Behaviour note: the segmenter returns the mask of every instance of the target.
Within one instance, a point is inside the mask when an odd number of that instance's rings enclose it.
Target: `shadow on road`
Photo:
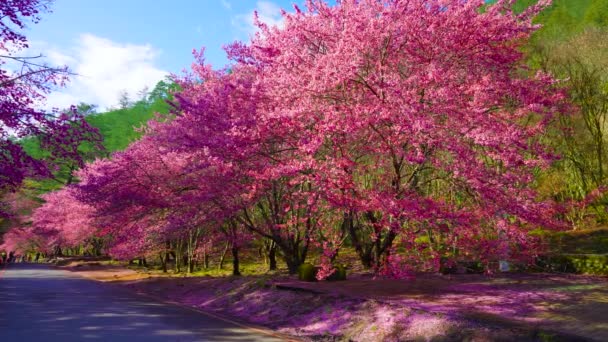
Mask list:
[[[183,308],[145,299],[124,289],[90,281],[64,271],[38,264],[13,264],[8,266],[0,281],[0,341],[79,341],[88,340],[111,341],[277,341],[278,339],[268,336]]]

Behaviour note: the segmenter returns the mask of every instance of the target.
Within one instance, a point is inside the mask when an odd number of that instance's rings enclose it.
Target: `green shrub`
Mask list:
[[[539,259],[538,265],[550,271],[573,273],[596,275],[608,275],[608,254],[564,254],[560,255],[545,256]]]
[[[337,265],[334,265],[335,269],[336,269],[334,273],[327,278],[328,281],[339,281],[346,280],[346,266],[341,264]]]
[[[428,244],[430,243],[430,239],[428,235],[421,235],[423,236],[419,236],[415,239],[415,243],[420,244]]]
[[[302,263],[298,268],[298,278],[299,280],[308,281],[317,281],[316,276],[318,269],[318,268],[309,263]]]
[[[555,232],[539,229],[530,232],[530,235],[541,238],[548,246],[553,253],[562,254],[601,254],[608,253],[608,228],[597,228],[593,229],[583,229],[560,232]]]

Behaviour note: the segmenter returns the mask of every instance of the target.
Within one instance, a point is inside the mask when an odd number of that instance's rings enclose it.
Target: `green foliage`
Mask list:
[[[608,0],[553,0],[552,4],[539,15],[535,18],[534,22],[543,26],[534,36],[534,40],[562,39],[566,39],[590,26],[606,26],[608,13]],[[539,0],[519,0],[514,4],[513,8],[516,13],[520,13],[530,6],[536,4]]]
[[[576,230],[563,232],[550,232],[542,230],[537,230],[531,233],[541,238],[549,245],[549,249],[554,253],[563,254],[601,254],[608,253],[608,228],[601,228],[599,229]]]
[[[608,0],[592,0],[587,9],[583,21],[584,23],[590,25],[603,27],[608,25]]]
[[[137,128],[141,128],[158,113],[162,115],[168,114],[170,110],[170,105],[166,102],[172,100],[171,91],[176,89],[174,85],[168,81],[160,81],[154,89],[148,96],[147,101],[141,100],[126,108],[111,110],[107,112],[88,116],[87,121],[93,126],[98,128],[104,138],[104,145],[107,151],[111,152],[123,150],[132,142],[140,138],[143,133]]]
[[[103,113],[87,115],[86,120],[93,126],[98,128],[104,139],[103,145],[108,153],[125,149],[130,143],[138,139],[143,134],[137,129],[144,126],[156,113],[165,114],[169,112],[169,105],[159,97],[154,103],[138,102],[131,107],[125,109],[113,110]],[[23,188],[28,189],[36,195],[56,190],[75,181],[73,172],[77,169],[77,165],[71,163],[59,164],[59,169],[54,171],[52,178],[34,180],[30,179],[24,183]],[[31,156],[37,159],[44,159],[50,156],[48,151],[41,149],[38,138],[30,137],[21,141],[24,150]],[[100,156],[94,153],[92,146],[82,145],[78,148],[87,161]]]
[[[415,240],[416,243],[419,244],[427,244],[431,243],[430,238],[428,235],[419,235]]]
[[[123,150],[132,142],[138,139],[143,134],[139,129],[157,114],[166,115],[170,112],[170,105],[166,102],[172,100],[171,92],[177,90],[177,86],[169,80],[163,80],[158,83],[152,92],[145,98],[122,109],[114,109],[98,114],[96,105],[83,103],[77,104],[77,110],[84,115],[89,124],[99,129],[104,140],[103,144],[107,153]],[[58,169],[54,171],[52,178],[35,180],[29,180],[22,186],[34,195],[38,195],[58,189],[67,184],[77,181],[74,177],[74,172],[78,167],[70,162],[58,165]],[[26,153],[37,159],[44,159],[49,157],[50,153],[41,148],[38,137],[30,137],[19,141]],[[90,161],[100,156],[92,146],[83,143],[79,148],[79,150],[84,159]]]
[[[583,274],[598,275],[608,275],[608,254],[563,254],[543,258],[540,260],[541,266],[552,271]]]
[[[298,268],[298,278],[299,280],[308,281],[313,282],[311,281],[316,281],[316,277],[317,269],[316,267],[309,263],[302,263]]]
[[[573,273],[597,275],[608,275],[608,228],[580,230],[562,232],[551,232],[539,229],[530,233],[537,236],[547,243],[552,254],[543,257],[539,259],[538,264],[544,269],[550,271]]]
[[[346,270],[346,266],[341,264],[337,265],[334,265],[336,271],[326,279],[329,281],[339,281],[346,280],[347,271]]]
[[[543,342],[550,342],[555,341],[555,334],[548,333],[541,331],[538,334],[538,338]]]
[[[77,106],[78,111],[86,116],[86,120],[94,127],[98,128],[104,139],[104,146],[107,152],[111,152],[123,150],[132,142],[138,139],[143,134],[137,129],[144,126],[150,119],[154,118],[156,113],[163,115],[169,114],[170,106],[167,102],[172,100],[172,92],[178,90],[178,86],[167,79],[159,82],[146,98],[131,104],[128,107],[119,109],[111,109],[107,112],[97,113],[97,106],[93,104],[79,103]],[[26,152],[31,156],[38,159],[43,159],[49,156],[48,152],[41,149],[38,139],[34,137],[21,140],[21,144]],[[89,152],[90,146],[80,146],[80,150],[84,153]],[[94,156],[88,159],[94,159]]]
[[[169,110],[168,105],[162,100],[158,100],[153,103],[149,104],[142,102],[138,102],[132,106],[127,108],[114,110],[104,113],[89,116],[87,119],[91,125],[98,128],[104,138],[104,145],[108,153],[125,149],[130,143],[138,139],[143,134],[137,129],[144,126],[146,122],[153,118],[156,113],[166,114]]]
[[[563,81],[559,84],[568,90],[573,107],[558,116],[544,139],[547,144],[552,146],[561,157],[551,169],[540,172],[537,176],[537,189],[542,197],[555,199],[559,201],[580,201],[587,198],[594,190],[607,187],[608,152],[604,145],[608,135],[608,128],[604,123],[608,115],[608,48],[608,19],[608,0],[554,0],[552,4],[536,18],[535,22],[542,25],[525,48],[533,72],[539,69],[552,74]],[[608,203],[606,196],[595,195],[594,200],[585,205],[572,207],[564,218],[574,227],[583,228],[592,227],[608,223],[607,207]],[[537,0],[518,0],[514,8],[520,12]]]
[[[538,23],[542,25],[542,27],[535,35],[534,39],[548,39],[563,38],[571,35],[575,32],[579,30],[579,26],[581,23],[580,18],[577,19],[576,12],[572,7],[568,5],[571,2],[558,1],[553,4],[551,8],[547,9],[545,13],[541,14],[537,20]]]

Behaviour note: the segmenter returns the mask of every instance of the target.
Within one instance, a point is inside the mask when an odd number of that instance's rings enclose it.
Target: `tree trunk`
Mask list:
[[[359,226],[354,224],[353,212],[349,213],[345,213],[343,220],[343,229],[349,234],[352,244],[356,251],[361,263],[364,268],[369,269],[372,267],[373,261],[372,249],[370,245],[361,240],[358,234]]]
[[[167,273],[167,260],[168,256],[166,252],[165,253],[161,252],[159,256],[160,256],[160,260],[163,273]]]
[[[286,258],[285,260],[288,268],[288,272],[291,276],[292,275],[296,274],[301,263],[297,260],[293,258],[289,258],[289,259]]]
[[[233,275],[236,276],[240,276],[241,274],[239,268],[239,261],[238,248],[234,243],[232,247],[233,267]]]
[[[376,242],[376,248],[375,252],[376,254],[375,263],[378,270],[382,265],[382,263],[388,259],[394,239],[395,239],[396,235],[393,231],[389,231],[383,239],[381,234],[378,235],[380,236]]]
[[[182,255],[182,265],[186,267],[186,272],[189,273],[189,259],[188,254],[187,252]]]
[[[273,242],[275,241],[271,241],[270,247],[268,252],[269,268],[270,271],[273,271],[277,269],[276,252],[276,243]]]
[[[289,274],[293,275],[297,273],[299,266],[304,262],[305,258],[301,256],[298,250],[290,250],[283,248],[281,248],[282,253],[285,261],[287,265]]]
[[[188,274],[192,273],[194,269],[193,260],[193,247],[194,249],[193,240],[193,235],[191,230],[189,233],[187,245],[187,250],[185,263],[187,266],[187,272]]]
[[[204,253],[203,257],[203,261],[204,267],[205,269],[209,269],[210,265],[209,258],[209,254],[207,252],[206,247]]]
[[[296,274],[298,269],[301,264],[305,262],[307,254],[310,241],[307,239],[303,241],[284,240],[280,244],[278,240],[274,240],[278,249],[280,249],[282,256],[286,263],[288,268],[289,274]]]
[[[180,273],[183,260],[183,248],[182,241],[178,240],[175,245],[174,256],[175,254],[175,269],[176,273]]]
[[[223,268],[223,264],[225,260],[225,257],[230,246],[230,244],[228,243],[226,243],[225,247],[221,255],[218,266],[218,270],[224,269]]]
[[[193,256],[189,256],[188,259],[188,273],[193,273],[195,268],[195,262]]]
[[[96,238],[95,237],[92,241],[94,251],[94,255],[96,256],[100,256],[102,253],[103,244],[104,244],[102,239]]]

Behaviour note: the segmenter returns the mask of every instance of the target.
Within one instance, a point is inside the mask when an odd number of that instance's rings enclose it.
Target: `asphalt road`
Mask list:
[[[155,301],[118,287],[85,279],[66,271],[39,264],[11,264],[3,271],[0,265],[0,341],[129,341],[281,341],[278,338],[175,305]]]

